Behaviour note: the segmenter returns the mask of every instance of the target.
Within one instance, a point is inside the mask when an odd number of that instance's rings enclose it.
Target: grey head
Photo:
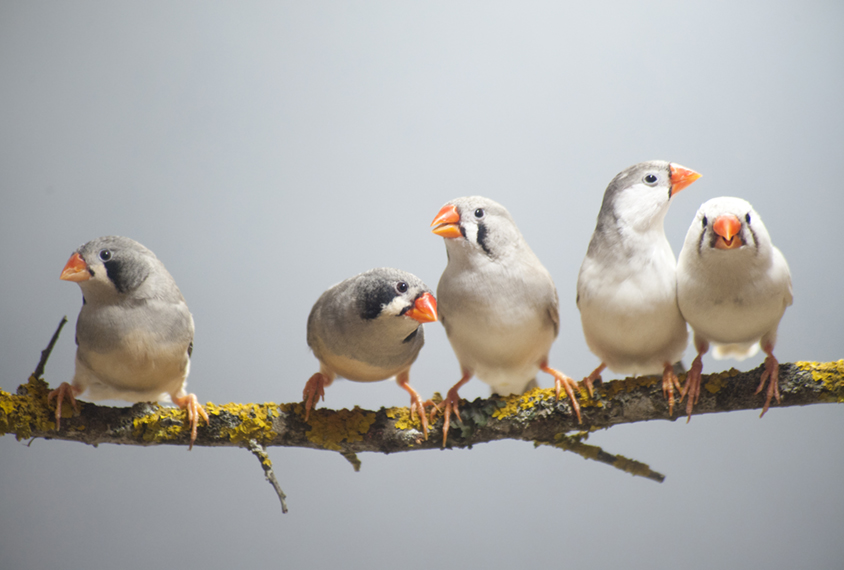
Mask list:
[[[130,299],[157,299],[175,302],[184,301],[182,296],[172,277],[154,253],[136,241],[123,236],[104,236],[85,243],[75,251],[62,274],[62,279],[78,282],[82,289],[85,302],[118,302]],[[73,264],[73,271],[68,271]]]
[[[365,361],[372,361],[376,354],[387,359],[406,350],[398,347],[413,345],[417,353],[424,341],[422,323],[436,320],[436,304],[431,291],[419,278],[410,273],[392,268],[376,268],[343,281],[324,292],[312,308],[308,320],[308,344],[319,357],[323,346],[335,353]]]
[[[480,196],[471,196],[454,199],[448,202],[443,206],[432,224],[434,233],[446,238],[446,244],[449,254],[459,251],[466,255],[479,254],[493,260],[515,254],[525,249],[529,249],[522,235],[509,212],[504,206],[488,198]]]

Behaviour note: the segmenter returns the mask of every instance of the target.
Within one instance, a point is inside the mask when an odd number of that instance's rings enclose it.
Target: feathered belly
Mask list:
[[[613,371],[628,374],[651,374],[661,372],[665,363],[674,363],[681,359],[688,341],[687,326],[675,302],[669,301],[658,303],[639,303],[635,305],[625,304],[621,306],[590,304],[581,307],[581,316],[585,338],[590,349]]]
[[[189,371],[189,361],[186,345],[152,345],[135,339],[131,342],[124,342],[108,352],[98,352],[80,347],[77,352],[77,364],[74,382],[81,387],[89,388],[89,399],[120,399],[128,401],[142,401],[161,400],[160,394],[175,394],[184,383]]]

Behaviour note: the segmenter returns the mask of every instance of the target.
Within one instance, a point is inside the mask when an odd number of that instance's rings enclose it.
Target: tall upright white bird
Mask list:
[[[773,354],[779,323],[786,309],[793,301],[790,272],[783,254],[774,246],[760,216],[746,200],[733,197],[718,197],[705,202],[698,211],[691,225],[679,256],[677,276],[679,308],[693,330],[697,355],[689,371],[685,392],[688,397],[686,408],[689,418],[699,398],[703,356],[708,350],[711,342],[714,346],[713,355],[717,360],[731,357],[741,360],[757,353],[760,346],[766,354],[765,367],[757,393],[769,382],[762,417],[768,409],[772,397],[780,401],[778,382],[779,363]]]
[[[312,408],[320,398],[324,399],[324,389],[338,376],[357,382],[379,381],[395,376],[398,384],[411,395],[411,418],[418,410],[424,435],[427,440],[427,418],[423,401],[417,391],[409,385],[409,371],[424,343],[423,323],[437,321],[437,303],[427,286],[417,277],[407,272],[390,268],[376,268],[345,280],[326,290],[315,303],[309,315],[307,329],[307,341],[320,363],[320,370],[309,379],[303,392],[306,421]]]
[[[460,420],[458,389],[474,375],[491,386],[492,392],[501,395],[520,394],[534,385],[537,372],[541,370],[554,376],[558,399],[562,387],[569,396],[573,410],[580,421],[579,405],[575,397],[576,381],[548,366],[548,355],[559,328],[558,296],[551,276],[530,248],[507,210],[495,201],[478,196],[453,199],[442,207],[431,224],[434,233],[445,238],[448,262],[439,282],[437,292],[440,317],[462,370],[462,378],[449,391],[444,401],[445,411],[443,442],[445,446],[452,411]]]
[[[71,384],[64,382],[49,394],[48,399],[57,399],[55,416],[58,430],[60,424],[63,400],[67,400],[76,408],[76,396],[86,393],[89,400],[117,399],[130,402],[171,401],[187,412],[191,431],[190,448],[197,437],[197,426],[200,415],[208,424],[208,417],[195,395],[185,392],[186,380],[189,372],[195,324],[185,301],[173,278],[153,252],[134,240],[118,236],[105,236],[91,241],[79,247],[72,255],[61,273],[61,279],[78,283],[83,292],[83,304],[77,320],[75,373]]]
[[[674,388],[681,389],[672,365],[681,359],[687,344],[688,336],[686,324],[679,310],[676,297],[675,258],[664,232],[664,218],[675,195],[699,178],[700,174],[682,166],[664,161],[648,161],[631,166],[617,175],[606,189],[594,232],[578,276],[577,297],[585,339],[591,351],[601,359],[601,363],[584,381],[591,396],[594,382],[605,368],[624,374],[663,374],[663,392],[669,403],[669,411],[673,414]]]

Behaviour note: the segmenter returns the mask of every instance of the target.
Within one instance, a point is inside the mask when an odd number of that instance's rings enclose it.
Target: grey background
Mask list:
[[[718,195],[740,195],[754,204],[791,265],[796,300],[782,321],[776,353],[781,362],[842,358],[842,159],[844,155],[844,4],[836,1],[507,3],[421,2],[4,2],[0,5],[0,386],[9,392],[27,378],[62,314],[72,319],[46,369],[51,385],[72,379],[73,325],[82,299],[78,288],[57,278],[74,247],[101,234],[125,234],[148,246],[165,262],[187,299],[197,326],[189,388],[204,402],[295,402],[317,365],[305,342],[306,315],[319,293],[337,281],[375,266],[403,267],[435,287],[446,261],[443,243],[427,227],[445,200],[481,193],[505,204],[556,281],[561,300],[561,329],[550,363],[578,378],[598,364],[585,346],[574,301],[576,277],[606,185],[619,170],[647,158],[674,160],[705,175],[675,199],[665,227],[676,254],[699,203]],[[509,441],[469,450],[364,456],[360,474],[336,453],[272,448],[270,452],[292,510],[284,517],[254,458],[245,450],[90,446],[39,440],[29,445],[0,437],[0,563],[5,569],[191,567],[524,567],[839,568],[844,557],[843,414],[839,405],[816,406],[718,415],[616,427],[589,440],[668,474],[662,486],[565,453]],[[422,393],[443,392],[459,378],[459,368],[440,325],[432,324],[410,380]],[[407,395],[391,381],[367,385],[339,381],[326,392],[328,408],[407,405]],[[758,366],[762,356],[743,362],[705,360],[705,371]],[[489,393],[477,379],[460,391],[469,399]]]

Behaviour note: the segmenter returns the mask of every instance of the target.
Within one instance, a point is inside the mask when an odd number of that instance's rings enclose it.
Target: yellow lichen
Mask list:
[[[385,410],[388,418],[396,420],[394,425],[397,429],[404,430],[412,429],[421,430],[421,422],[417,416],[415,419],[411,419],[410,411],[408,407],[392,407]]]
[[[825,388],[833,397],[834,401],[840,403],[844,403],[844,360],[840,360],[823,363],[804,361],[795,362],[795,365],[802,370],[810,372],[813,378],[816,382],[822,382]]]
[[[308,440],[324,448],[338,451],[342,450],[341,442],[351,443],[361,441],[377,417],[374,412],[366,412],[357,407],[352,410],[343,409],[339,410],[312,410],[308,422],[311,428],[306,435]]]
[[[272,402],[261,404],[240,404],[230,403],[220,407],[208,401],[206,408],[207,414],[219,416],[224,411],[238,419],[235,426],[225,425],[220,429],[220,434],[234,443],[244,443],[251,440],[266,443],[277,437],[277,433],[272,430],[273,425],[272,418],[275,410],[281,407]]]
[[[140,437],[143,441],[157,443],[176,439],[184,429],[191,430],[187,418],[187,413],[177,408],[156,406],[156,411],[133,419],[133,437]]]
[[[32,437],[32,430],[41,431],[48,431],[55,430],[54,411],[47,406],[47,396],[49,389],[44,380],[30,375],[27,383],[19,387],[17,394],[0,391],[0,436],[10,431],[14,432],[18,441]],[[68,405],[67,410],[63,409],[68,417],[74,412]]]
[[[707,383],[703,387],[712,394],[715,394],[728,384],[728,379],[741,373],[737,369],[731,368],[729,370],[709,375]]]
[[[521,395],[512,395],[503,398],[504,406],[496,410],[492,413],[492,417],[501,420],[515,415],[519,412],[533,408],[541,401],[554,399],[556,397],[554,389],[543,389],[537,387]]]

